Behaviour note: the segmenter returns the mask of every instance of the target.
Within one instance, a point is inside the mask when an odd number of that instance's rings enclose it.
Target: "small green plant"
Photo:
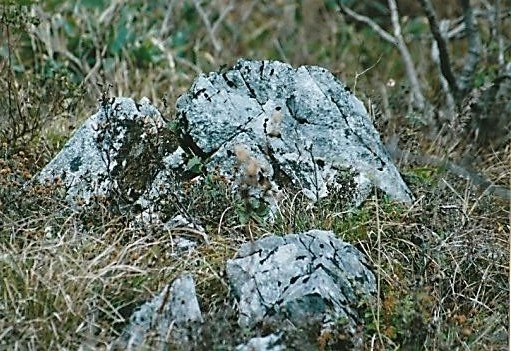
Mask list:
[[[202,160],[199,156],[194,156],[188,160],[186,166],[186,171],[195,174],[201,174],[203,170],[204,165]]]
[[[236,212],[238,216],[239,220],[241,224],[247,224],[251,221],[255,221],[256,223],[260,224],[264,223],[266,219],[270,212],[270,208],[267,204],[262,201],[255,199],[247,199],[249,200],[237,204],[236,208]]]

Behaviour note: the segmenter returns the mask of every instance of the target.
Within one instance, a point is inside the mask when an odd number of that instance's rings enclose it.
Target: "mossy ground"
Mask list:
[[[59,184],[45,187],[27,182],[55,155],[76,127],[96,110],[97,99],[109,83],[111,95],[147,96],[158,105],[171,125],[175,121],[173,105],[199,72],[222,69],[241,57],[285,60],[293,65],[316,64],[332,70],[355,91],[367,105],[387,106],[384,115],[375,114],[375,122],[385,140],[399,134],[401,148],[462,161],[463,152],[444,152],[456,143],[467,144],[466,140],[440,140],[426,133],[420,115],[408,113],[406,80],[398,52],[365,27],[346,22],[336,9],[335,1],[210,1],[199,5],[211,22],[206,25],[193,1],[132,1],[126,7],[103,1],[26,2],[27,8],[6,0],[0,1],[2,40],[0,47],[1,120],[0,124],[0,349],[104,349],[119,332],[133,308],[156,293],[182,271],[194,271],[199,300],[207,322],[196,349],[229,349],[255,332],[236,329],[236,317],[224,306],[234,306],[224,272],[225,263],[242,243],[271,233],[284,234],[316,228],[332,230],[366,254],[379,281],[380,302],[362,307],[366,326],[362,331],[365,349],[440,350],[499,350],[507,348],[508,278],[509,203],[432,164],[397,163],[416,198],[411,208],[392,202],[378,191],[358,209],[346,213],[332,197],[311,205],[302,194],[289,190],[280,203],[280,211],[272,224],[239,218],[242,205],[219,176],[209,175],[199,182],[185,182],[186,202],[168,207],[177,214],[186,210],[204,226],[210,238],[207,244],[201,241],[196,251],[175,256],[175,238],[196,234],[138,225],[129,217],[112,214],[100,200],[93,209],[77,213],[68,207]],[[433,64],[426,54],[428,29],[417,13],[402,19],[404,32],[428,96],[444,108]],[[477,149],[476,169],[497,184],[509,187],[511,152],[509,142],[498,150]],[[336,349],[340,336],[300,330],[288,343],[302,349]],[[483,37],[488,49],[476,78],[488,81],[495,70],[495,51],[486,22],[481,21]],[[457,67],[463,56],[453,55]],[[298,346],[297,336],[304,338]]]

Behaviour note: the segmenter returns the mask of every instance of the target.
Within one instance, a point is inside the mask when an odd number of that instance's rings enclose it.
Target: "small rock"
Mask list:
[[[177,278],[172,284],[165,287],[160,294],[155,297],[138,308],[130,318],[129,324],[124,330],[116,345],[129,349],[137,347],[141,345],[150,337],[156,337],[163,349],[169,340],[169,334],[173,342],[185,343],[188,342],[189,336],[186,329],[192,326],[204,322],[196,296],[194,280],[190,274],[186,274]]]
[[[88,203],[93,196],[107,196],[114,192],[120,193],[127,199],[136,200],[145,190],[146,185],[151,182],[158,170],[157,161],[152,166],[148,161],[155,158],[156,146],[152,142],[163,128],[164,122],[158,110],[145,97],[138,103],[129,98],[111,98],[106,101],[102,101],[98,112],[89,118],[74,134],[59,153],[37,176],[38,180],[44,182],[61,179],[68,190],[68,198],[73,204]]]
[[[264,337],[255,337],[251,339],[246,343],[237,346],[235,350],[238,351],[282,351],[286,349],[284,345],[281,345],[281,340],[282,334],[278,335],[274,334],[271,334]]]

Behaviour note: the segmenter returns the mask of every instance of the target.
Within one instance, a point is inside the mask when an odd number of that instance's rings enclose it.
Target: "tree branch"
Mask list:
[[[459,101],[459,90],[457,82],[452,71],[451,64],[448,51],[446,42],[440,30],[440,28],[435,11],[432,5],[430,0],[419,0],[420,3],[425,13],[429,23],[430,29],[436,42],[438,48],[441,72],[443,76],[447,81],[449,85],[452,95]]]
[[[397,42],[394,37],[382,28],[370,18],[362,15],[354,11],[347,7],[342,4],[341,0],[338,0],[338,4],[342,12],[352,18],[359,22],[367,24],[371,28],[383,39],[392,44],[397,46]]]
[[[337,1],[342,13],[362,23],[366,24],[370,27],[383,39],[397,47],[403,60],[408,80],[410,82],[412,105],[419,110],[424,111],[427,105],[427,101],[422,93],[420,83],[418,77],[412,58],[401,33],[401,27],[399,21],[399,14],[395,0],[388,0],[388,4],[391,12],[391,16],[394,32],[394,36],[382,28],[370,18],[359,14],[347,7],[343,5],[341,0]]]
[[[415,107],[422,111],[424,111],[426,107],[426,100],[423,95],[421,89],[417,73],[412,59],[401,32],[401,27],[399,21],[399,15],[396,2],[395,0],[388,0],[388,4],[391,14],[391,20],[394,31],[394,37],[397,43],[397,45],[402,57],[410,84],[413,99],[412,102]]]

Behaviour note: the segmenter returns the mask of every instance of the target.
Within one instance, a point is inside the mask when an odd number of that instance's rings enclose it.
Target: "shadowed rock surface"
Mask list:
[[[357,308],[361,301],[368,301],[376,290],[375,277],[369,269],[363,256],[357,249],[335,237],[331,231],[312,230],[306,233],[266,237],[255,242],[242,245],[237,254],[237,258],[227,261],[227,275],[235,293],[239,299],[239,325],[243,327],[252,327],[261,322],[279,321],[287,319],[296,326],[302,326],[306,323],[320,322],[324,328],[329,328],[334,323],[341,321],[340,325],[349,336],[356,335],[356,326],[360,323]]]

